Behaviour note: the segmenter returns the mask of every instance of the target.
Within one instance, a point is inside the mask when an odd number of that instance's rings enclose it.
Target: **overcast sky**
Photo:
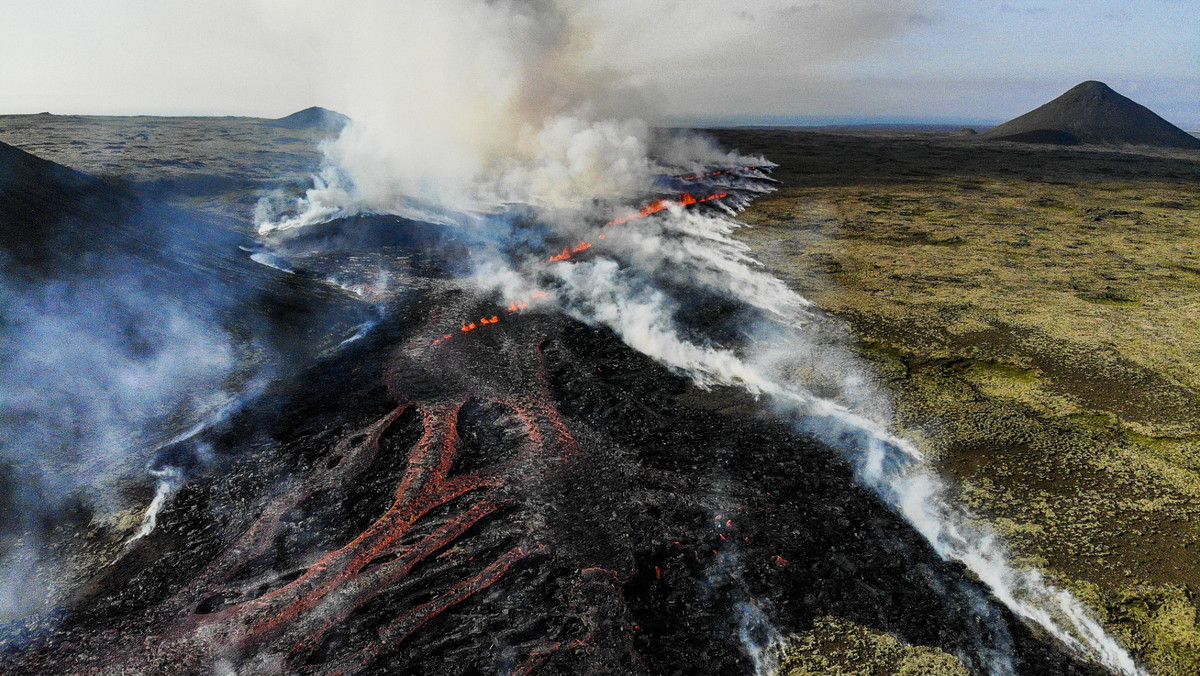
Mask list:
[[[1037,106],[1083,80],[1099,79],[1185,128],[1200,129],[1200,17],[1193,0],[1105,0],[1048,2],[1032,0],[831,0],[815,2],[776,0],[597,0],[583,3],[596,58],[644,87],[660,112],[675,120],[738,122],[902,121],[999,122]],[[337,109],[346,95],[332,80],[310,35],[290,33],[279,13],[287,11],[288,0],[0,0],[0,113],[159,114],[223,114],[278,117],[315,103]]]

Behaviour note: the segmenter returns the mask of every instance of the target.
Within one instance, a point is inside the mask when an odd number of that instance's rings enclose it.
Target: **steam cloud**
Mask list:
[[[107,270],[86,279],[66,277],[40,281],[0,279],[0,315],[6,319],[0,330],[4,345],[0,369],[0,478],[4,485],[4,513],[0,531],[0,623],[52,607],[53,593],[47,593],[46,580],[62,579],[64,571],[54,570],[42,547],[61,519],[117,512],[126,506],[113,489],[118,481],[152,460],[152,449],[166,441],[170,431],[222,406],[232,395],[228,389],[239,360],[239,348],[209,314],[161,289],[161,281],[132,264],[116,262]],[[175,486],[181,479],[181,469],[161,466],[159,484]],[[142,531],[154,528],[153,513],[167,497],[161,488]]]
[[[270,242],[309,225],[362,212],[382,212],[510,237],[515,226],[496,227],[513,203],[522,204],[565,241],[595,233],[588,225],[619,216],[621,204],[652,192],[654,176],[714,167],[768,166],[766,160],[719,153],[703,140],[656,131],[611,102],[633,100],[619,79],[587,63],[580,20],[563,2],[453,0],[442,3],[362,3],[335,11],[316,3],[297,15],[317,19],[311,34],[346,51],[334,60],[348,86],[363,96],[348,112],[355,121],[325,149],[326,165],[313,188],[290,204],[266,200],[259,212],[259,232]],[[816,436],[843,453],[861,481],[920,532],[942,557],[963,562],[1016,614],[1044,628],[1070,648],[1122,674],[1143,673],[1069,593],[1051,586],[1037,573],[1012,566],[998,537],[949,499],[944,486],[913,444],[888,432],[889,404],[846,348],[821,335],[831,322],[778,280],[763,272],[744,246],[731,237],[738,224],[729,218],[672,207],[655,218],[626,223],[605,241],[606,256],[546,268],[544,259],[496,254],[478,263],[472,282],[481,293],[499,294],[507,304],[547,285],[558,308],[581,322],[611,329],[631,347],[692,378],[700,387],[733,386],[767,398],[802,433]],[[700,298],[752,309],[756,317],[716,338],[691,318],[707,308]],[[968,661],[995,674],[1012,673],[1007,633],[999,630]],[[762,636],[771,636],[756,605],[740,609],[755,639],[746,645],[762,666]],[[724,204],[732,213],[741,205],[733,198]]]

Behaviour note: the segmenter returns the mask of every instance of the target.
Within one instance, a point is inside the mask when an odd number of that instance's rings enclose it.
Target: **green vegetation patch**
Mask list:
[[[816,620],[811,630],[790,636],[786,644],[778,673],[785,676],[968,676],[969,672],[957,658],[936,648],[910,645],[901,642],[892,635],[874,630],[840,618],[824,617]]]
[[[900,432],[917,442],[948,477],[958,497],[1007,539],[1015,557],[1078,593],[1113,633],[1155,675],[1197,674],[1197,594],[1200,588],[1200,261],[1200,160],[1194,154],[1165,157],[1078,150],[1002,151],[948,141],[847,138],[812,140],[803,155],[789,156],[787,146],[762,151],[779,163],[784,189],[755,203],[743,216],[753,227],[739,233],[769,269],[850,327],[859,340],[857,350],[890,396]],[[830,619],[795,639],[804,656],[789,663],[795,673],[900,674],[892,645],[863,629]],[[856,151],[890,143],[892,164],[855,162]],[[788,180],[789,162],[806,169]]]

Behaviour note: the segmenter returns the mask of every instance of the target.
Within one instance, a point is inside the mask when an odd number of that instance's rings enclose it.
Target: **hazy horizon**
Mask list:
[[[830,124],[997,124],[1045,103],[1083,80],[1100,80],[1184,129],[1200,129],[1200,16],[1181,0],[1101,0],[1085,8],[1031,0],[992,3],[973,0],[901,0],[884,6],[863,0],[834,3],[761,0],[730,6],[716,0],[641,2],[630,0],[598,0],[576,8],[580,51],[630,87],[638,115],[677,124]],[[349,35],[313,31],[312,7],[283,0],[217,0],[200,6],[173,0],[150,5],[124,0],[97,5],[80,0],[52,0],[9,7],[0,30],[0,114],[177,115],[280,117],[315,104],[352,115],[355,96],[338,76]],[[417,6],[403,3],[352,6],[360,15],[387,10],[402,19]],[[397,43],[397,53],[415,49]]]

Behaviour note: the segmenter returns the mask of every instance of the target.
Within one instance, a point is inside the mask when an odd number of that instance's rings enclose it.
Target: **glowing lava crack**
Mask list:
[[[574,440],[541,386],[533,392],[480,398],[506,410],[523,437],[518,452],[505,459],[466,471],[457,471],[463,442],[457,427],[469,395],[444,393],[442,397],[405,403],[376,422],[337,443],[325,462],[290,490],[269,502],[253,525],[189,585],[164,604],[159,617],[180,619],[164,634],[172,640],[148,653],[140,651],[116,670],[140,671],[163,663],[164,651],[181,657],[180,670],[202,669],[203,653],[225,654],[265,669],[284,669],[323,674],[356,672],[399,645],[435,617],[493,586],[516,566],[542,555],[547,549],[528,533],[515,533],[510,544],[482,554],[458,545],[467,533],[519,506],[512,484],[544,479],[577,452]],[[256,562],[268,558],[306,504],[323,493],[361,480],[388,454],[406,452],[397,446],[399,420],[416,412],[421,434],[409,450],[389,507],[368,528],[342,546],[310,560],[292,573],[247,589],[242,574]],[[419,566],[469,568],[439,589],[423,588],[420,600],[393,609],[394,616],[375,630],[374,637],[331,659],[318,655],[327,639],[354,613],[385,592],[403,586]],[[512,673],[528,673],[558,650],[582,646],[587,635],[572,639],[535,641]],[[535,359],[522,359],[536,372],[541,359],[535,347]]]

